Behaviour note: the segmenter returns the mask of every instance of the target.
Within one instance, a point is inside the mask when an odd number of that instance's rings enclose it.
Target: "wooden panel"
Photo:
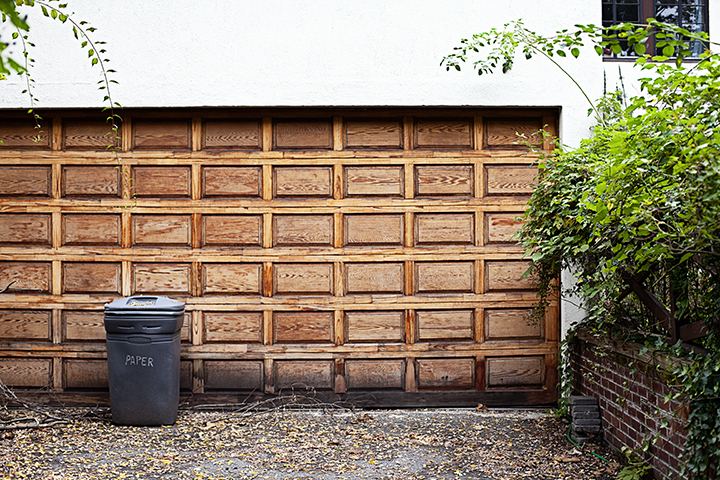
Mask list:
[[[541,135],[538,133],[542,126],[542,120],[540,116],[537,118],[527,118],[523,119],[517,118],[485,119],[485,128],[486,138],[485,143],[488,148],[507,149],[527,149],[527,142],[536,147],[540,146],[543,140]]]
[[[134,193],[139,197],[190,197],[191,193],[191,176],[189,167],[133,167],[133,179]]]
[[[193,361],[182,361],[181,359],[180,366],[180,379],[179,377],[180,391],[183,393],[192,391],[193,383],[193,377],[192,373]]]
[[[101,311],[64,311],[62,317],[63,341],[70,342],[97,342],[106,340],[106,335],[104,325],[104,313]]]
[[[344,167],[344,179],[345,195],[350,197],[357,196],[379,196],[402,197],[404,193],[404,175],[402,166],[361,166],[356,167]]]
[[[308,245],[329,246],[333,245],[333,215],[275,215],[273,218],[273,242],[275,246],[297,246]]]
[[[435,166],[430,165],[426,166],[416,166],[415,191],[417,196],[473,196],[473,167],[468,165],[441,165]]]
[[[394,215],[361,215],[344,215],[345,226],[344,231],[345,238],[343,244],[352,246],[357,245],[389,245],[402,246],[404,235],[404,215],[400,214]]]
[[[261,167],[202,167],[202,174],[203,180],[202,187],[203,197],[260,197],[262,193],[261,178]]]
[[[262,246],[262,215],[202,215],[202,233],[203,231],[202,246]]]
[[[133,129],[133,149],[150,149],[157,150],[161,149],[176,150],[189,150],[191,145],[190,121],[157,121],[133,119],[132,127]]]
[[[486,309],[484,312],[484,319],[485,325],[484,329],[486,341],[525,339],[541,339],[543,335],[542,321],[531,317],[532,309]]]
[[[345,363],[346,379],[347,389],[402,389],[404,385],[404,380],[405,360],[347,360]]]
[[[121,216],[112,214],[108,215],[100,214],[64,214],[62,217],[62,245],[120,245],[121,239]]]
[[[120,197],[120,169],[112,166],[63,166],[62,185],[63,196],[68,197]]]
[[[51,330],[52,311],[46,310],[0,310],[0,338],[3,341],[17,341],[21,340],[36,341],[52,341]]]
[[[486,196],[530,195],[534,189],[535,179],[537,175],[537,167],[529,165],[486,165]]]
[[[539,386],[544,384],[545,374],[545,363],[543,357],[502,357],[498,358],[486,358],[486,384],[487,388],[500,387]]]
[[[333,312],[276,312],[274,315],[274,326],[273,343],[332,343],[334,338],[333,335],[333,323],[334,317]]]
[[[345,123],[345,147],[349,149],[395,148],[399,149],[403,148],[403,129],[401,120],[360,120],[354,121],[350,120]]]
[[[316,149],[323,150],[332,148],[332,121],[280,121],[275,123],[274,128],[274,149]]]
[[[138,263],[132,265],[133,275],[133,293],[168,293],[189,294],[191,285],[190,278],[190,264],[158,263]]]
[[[262,264],[223,264],[207,263],[202,266],[203,290],[205,294],[260,294],[262,283]]]
[[[415,264],[416,272],[416,293],[430,293],[441,292],[445,293],[454,292],[460,292],[473,293],[474,262],[418,262]]]
[[[333,291],[333,265],[325,263],[296,263],[292,264],[274,264],[273,292],[277,294],[323,294],[332,295]]]
[[[23,387],[48,387],[51,383],[52,361],[48,359],[28,359],[0,358],[0,380],[7,386],[12,388]]]
[[[261,149],[261,125],[259,121],[233,121],[207,120],[204,125],[204,132],[202,146],[205,149],[227,149],[256,150]]]
[[[353,343],[367,342],[400,343],[405,341],[405,311],[373,312],[364,312],[346,312],[345,315],[346,342]]]
[[[108,147],[120,143],[114,138],[121,133],[112,131],[112,124],[101,121],[63,119],[63,137],[62,144],[64,149],[75,150],[107,150]]]
[[[474,214],[470,213],[464,213],[462,214],[418,214],[415,216],[416,226],[416,243],[419,245],[432,245],[449,244],[474,245]]]
[[[263,366],[261,361],[212,361],[204,360],[205,380],[205,386],[206,390],[237,390],[250,391],[262,389],[263,379]]]
[[[51,216],[48,214],[5,214],[0,216],[0,245],[29,244],[42,245],[51,246]]]
[[[529,266],[529,263],[525,261],[485,261],[485,282],[486,291],[528,290],[536,289],[535,283],[532,278],[522,278]]]
[[[331,197],[333,192],[332,185],[332,168],[328,167],[277,167],[272,171],[274,172],[273,193],[274,197]]]
[[[484,217],[485,221],[485,244],[514,244],[517,242],[514,236],[519,230],[523,224],[522,216],[522,212],[512,213],[493,213],[487,212]]]
[[[6,150],[11,149],[50,149],[50,137],[48,133],[50,129],[48,122],[44,121],[40,124],[42,128],[37,129],[34,121],[30,118],[0,120],[0,149]]]
[[[473,310],[459,310],[447,311],[416,311],[416,316],[418,341],[456,341],[461,340],[469,341],[473,339],[474,325],[474,314]]]
[[[377,293],[403,294],[404,285],[404,265],[401,263],[387,263],[383,264],[365,263],[352,263],[345,264],[346,274],[345,288],[347,294]]]
[[[434,390],[443,389],[469,389],[473,388],[475,384],[474,377],[474,359],[468,358],[449,359],[421,358],[417,358],[416,363],[418,387],[421,389],[430,389]]]
[[[332,389],[333,385],[332,381],[333,377],[333,361],[282,361],[278,360],[273,363],[275,380],[274,383],[276,390],[283,389],[288,389],[305,390],[306,388],[317,389]]]
[[[210,343],[262,343],[262,312],[203,312],[204,324],[204,341]]]
[[[62,264],[63,282],[63,292],[68,293],[121,293],[121,263],[101,263],[97,262],[91,263],[67,262]]]
[[[415,148],[436,148],[440,149],[449,148],[457,148],[472,149],[472,119],[415,119]]]
[[[51,167],[47,166],[0,166],[0,197],[51,197]]]
[[[64,388],[69,390],[76,389],[109,389],[108,376],[107,360],[92,360],[66,359],[63,363]]]
[[[2,272],[2,277],[0,277],[0,290],[12,282],[16,282],[9,288],[7,293],[21,292],[36,293],[50,293],[51,262],[0,262],[0,272]]]
[[[133,236],[133,244],[140,246],[161,245],[178,246],[191,246],[191,215],[138,215],[136,214],[132,216]]]

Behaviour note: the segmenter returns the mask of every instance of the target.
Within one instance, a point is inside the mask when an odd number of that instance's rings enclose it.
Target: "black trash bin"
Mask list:
[[[124,425],[170,425],[176,421],[179,398],[180,354],[180,332],[183,323],[185,303],[165,297],[159,296],[135,296],[119,299],[105,305],[104,323],[106,331],[108,368],[112,419],[114,423]]]

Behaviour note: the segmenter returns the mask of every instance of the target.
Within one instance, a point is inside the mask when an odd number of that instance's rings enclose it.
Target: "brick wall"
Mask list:
[[[640,345],[624,343],[618,344],[595,338],[581,330],[571,354],[574,388],[576,394],[592,396],[598,399],[603,421],[602,432],[608,443],[619,450],[624,446],[637,449],[650,440],[650,446],[645,455],[652,465],[655,479],[679,479],[680,457],[686,438],[685,426],[687,418],[687,408],[677,400],[664,400],[668,394],[675,391],[669,386],[668,367],[681,359],[668,359],[666,354],[658,355],[643,351]],[[663,426],[664,419],[668,425]]]

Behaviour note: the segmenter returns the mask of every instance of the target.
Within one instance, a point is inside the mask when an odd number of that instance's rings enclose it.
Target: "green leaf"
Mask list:
[[[634,52],[638,55],[641,56],[645,54],[646,50],[646,46],[641,43],[637,43],[633,45]]]
[[[51,16],[53,19],[57,19],[58,15],[57,10],[53,9],[50,12]]]
[[[663,56],[668,57],[674,56],[673,55],[676,49],[672,46],[670,45],[666,45],[662,50],[662,52]]]
[[[571,49],[571,53],[574,58],[578,58],[580,54],[580,52],[579,48],[576,47]]]
[[[604,50],[601,46],[597,45],[594,48],[596,52],[598,55],[602,55],[604,54]]]

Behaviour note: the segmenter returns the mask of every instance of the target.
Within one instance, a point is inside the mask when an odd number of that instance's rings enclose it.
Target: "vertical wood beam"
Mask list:
[[[343,180],[343,165],[337,162],[333,167],[333,198],[336,200],[342,200],[344,191]]]
[[[342,248],[344,245],[344,219],[342,213],[335,213],[334,216],[333,228],[334,226],[333,236],[334,248]]]
[[[191,214],[191,244],[193,248],[201,248],[202,246],[203,235],[202,234],[202,214],[196,213]]]
[[[473,146],[474,150],[482,150],[484,147],[484,124],[483,117],[478,115],[474,117],[473,126]]]
[[[264,248],[272,248],[273,244],[273,220],[272,213],[263,213],[262,228],[262,244]]]
[[[197,164],[193,164],[191,167],[191,200],[198,200],[202,198],[202,174],[201,165]]]
[[[54,151],[61,151],[63,147],[63,132],[62,117],[53,117],[51,127],[51,134],[50,138],[51,142],[51,149]]]
[[[122,280],[121,292],[122,296],[126,297],[132,295],[133,286],[132,269],[132,262],[128,261],[121,261],[121,276]]]
[[[414,178],[414,165],[410,162],[406,162],[403,168],[404,178],[403,182],[404,184],[404,196],[406,199],[410,199],[414,198],[415,191]]]
[[[485,329],[484,312],[484,308],[480,307],[474,309],[474,341],[479,344],[484,342],[485,338]]]
[[[334,392],[337,394],[341,394],[346,392],[345,367],[345,359],[341,358],[336,358],[334,361],[335,378],[334,385]]]
[[[274,360],[266,358],[263,363],[264,387],[264,394],[275,394],[274,367]]]
[[[333,117],[333,148],[335,151],[339,151],[343,150],[344,146],[343,131],[343,117],[339,116]]]
[[[414,284],[413,280],[414,274],[413,270],[414,268],[414,261],[404,261],[404,293],[406,296],[410,296],[414,295]]]
[[[478,391],[484,391],[486,388],[486,360],[485,356],[476,356],[475,363],[475,389]]]
[[[121,217],[121,244],[123,248],[130,248],[132,245],[132,217],[130,212],[122,212]]]
[[[405,385],[405,392],[417,392],[418,388],[416,378],[416,374],[415,359],[411,357],[406,359]]]
[[[546,151],[552,151],[555,146],[553,142],[554,138],[558,137],[557,126],[557,118],[554,116],[543,116],[542,119],[543,128],[547,134],[553,137],[551,138],[543,138],[543,144],[542,148]]]
[[[415,344],[417,336],[417,330],[415,310],[411,309],[405,311],[405,342],[407,345],[411,345]]]
[[[272,262],[263,262],[263,274],[262,278],[263,286],[263,296],[268,297],[273,297],[273,267]]]
[[[414,213],[410,212],[405,212],[404,217],[404,247],[414,247],[414,236],[415,232],[414,217]]]
[[[485,246],[485,212],[479,208],[474,211],[474,220],[475,246]]]
[[[205,377],[204,364],[202,359],[193,359],[192,374],[192,392],[195,394],[199,394],[204,393],[204,381]]]
[[[52,390],[58,392],[63,390],[63,359],[60,357],[54,357],[52,363]]]
[[[51,168],[51,190],[52,198],[57,199],[62,198],[62,174],[63,166],[59,163],[54,163]]]
[[[193,117],[191,125],[191,151],[200,151],[203,146],[202,118],[198,117]]]
[[[202,312],[194,309],[191,313],[191,341],[192,345],[202,345],[204,341],[204,318]]]
[[[62,343],[63,332],[62,319],[62,310],[58,309],[52,309],[52,340],[53,344],[58,344]]]
[[[263,345],[273,345],[273,311],[269,310],[263,310]]]
[[[58,211],[51,213],[51,236],[52,248],[57,249],[62,246],[62,213]]]
[[[263,200],[272,200],[273,194],[272,169],[272,165],[267,164],[262,166],[262,196]]]
[[[53,260],[52,263],[51,291],[51,294],[58,296],[62,294],[62,262],[59,260]]]
[[[341,297],[345,295],[344,288],[345,284],[344,279],[344,262],[334,262],[333,265],[333,282],[334,296]]]
[[[485,267],[484,260],[480,259],[474,261],[474,269],[475,277],[474,292],[479,295],[485,293]]]
[[[343,345],[345,341],[344,336],[345,338],[344,316],[344,312],[341,310],[334,310],[334,341],[335,345]]]
[[[403,119],[403,147],[405,151],[413,150],[414,140],[414,124],[412,116],[404,116]]]
[[[197,297],[202,296],[203,286],[202,263],[194,260],[191,264],[190,295]]]
[[[272,117],[264,117],[262,120],[262,151],[267,152],[272,151],[273,144],[272,125]]]
[[[124,152],[128,152],[132,150],[133,143],[132,132],[132,120],[130,116],[123,116],[122,122],[120,126],[121,147]]]

